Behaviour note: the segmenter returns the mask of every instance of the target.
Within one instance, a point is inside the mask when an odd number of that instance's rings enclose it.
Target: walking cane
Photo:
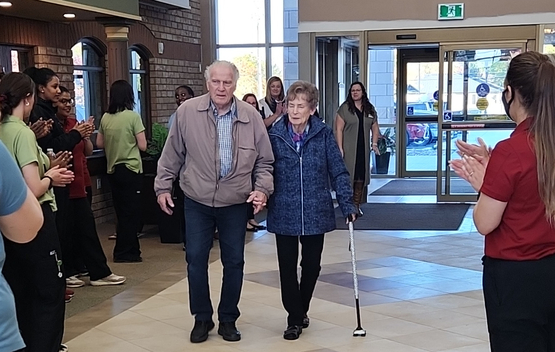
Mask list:
[[[353,222],[350,220],[348,224],[349,228],[349,237],[350,241],[349,243],[349,247],[351,254],[352,270],[354,286],[354,291],[356,311],[357,326],[353,333],[354,337],[366,337],[366,331],[361,326],[360,306],[359,302],[358,281],[356,265],[355,243],[354,240],[354,231]]]

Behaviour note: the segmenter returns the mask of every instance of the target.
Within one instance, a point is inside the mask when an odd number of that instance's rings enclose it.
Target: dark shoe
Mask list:
[[[190,341],[193,343],[198,343],[203,342],[207,340],[209,331],[213,329],[215,325],[213,321],[195,321],[195,323],[190,335]]]
[[[266,226],[260,225],[255,225],[254,227],[258,230],[266,230],[267,228]]]
[[[256,232],[257,230],[257,228],[252,225],[248,224],[250,225],[247,225],[246,231],[251,232]]]
[[[224,340],[233,342],[235,341],[239,341],[241,338],[241,333],[238,331],[234,322],[220,322],[218,332],[218,334],[222,336]]]
[[[308,328],[310,323],[310,320],[306,314],[303,318],[302,323],[302,327],[304,328]]]
[[[143,261],[142,257],[138,257],[136,258],[129,258],[131,259],[123,258],[114,258],[114,263],[139,263]]]
[[[302,332],[302,327],[300,326],[294,325],[290,325],[292,326],[288,326],[283,335],[284,339],[289,340],[297,340]]]

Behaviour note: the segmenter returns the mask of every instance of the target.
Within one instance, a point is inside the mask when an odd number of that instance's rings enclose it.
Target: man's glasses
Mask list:
[[[75,101],[72,99],[60,99],[59,102],[60,103],[64,105],[68,105],[73,106],[75,105]]]

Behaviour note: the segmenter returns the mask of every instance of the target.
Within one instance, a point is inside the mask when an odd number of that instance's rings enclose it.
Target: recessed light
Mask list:
[[[12,5],[12,3],[11,2],[7,2],[4,1],[0,2],[0,7],[7,8],[7,7],[11,7]]]
[[[67,13],[63,15],[64,17],[68,19],[72,19],[76,17],[76,15],[72,13]]]

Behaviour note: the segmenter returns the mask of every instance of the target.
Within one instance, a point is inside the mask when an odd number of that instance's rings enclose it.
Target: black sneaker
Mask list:
[[[283,335],[284,339],[289,340],[295,340],[299,338],[300,334],[302,334],[302,327],[297,325],[291,325],[289,326],[288,326]]]
[[[215,325],[213,321],[195,321],[195,323],[190,335],[190,341],[193,343],[198,343],[203,342],[207,340],[209,331],[213,329]]]
[[[222,336],[224,340],[233,342],[238,341],[241,339],[241,333],[238,331],[234,322],[220,322],[219,325],[218,334]]]

